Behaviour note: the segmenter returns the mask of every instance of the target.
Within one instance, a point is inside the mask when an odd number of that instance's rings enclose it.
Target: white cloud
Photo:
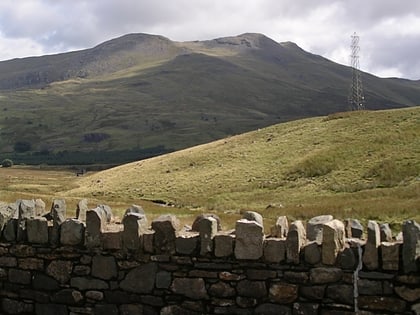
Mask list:
[[[212,39],[218,37],[235,35],[247,32],[260,32],[278,41],[293,41],[304,49],[316,54],[320,54],[337,62],[348,64],[350,36],[355,30],[361,37],[361,53],[360,60],[362,70],[381,75],[391,74],[416,79],[420,78],[420,70],[417,54],[420,41],[420,0],[407,0],[403,2],[391,0],[319,0],[315,1],[311,0],[178,0],[117,0],[1,0],[0,5],[0,60],[17,57],[59,52],[91,47],[109,39],[128,33],[142,32],[162,35],[177,41]]]

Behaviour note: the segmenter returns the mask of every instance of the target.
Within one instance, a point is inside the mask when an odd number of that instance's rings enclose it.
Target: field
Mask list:
[[[191,224],[196,213],[213,212],[220,215],[225,228],[231,228],[243,210],[254,210],[262,213],[268,229],[279,215],[287,215],[290,221],[296,219],[307,219],[318,214],[331,214],[340,219],[351,217],[360,219],[364,222],[371,219],[390,223],[396,231],[405,219],[420,220],[420,108],[343,113],[280,124],[218,141],[146,160],[139,161],[79,177],[69,170],[50,169],[32,169],[24,167],[14,167],[10,169],[0,169],[0,200],[10,202],[20,198],[41,198],[48,203],[54,197],[62,197],[68,200],[69,209],[74,209],[77,200],[83,197],[90,199],[90,204],[109,203],[118,217],[131,204],[142,204],[150,219],[162,213],[174,213],[186,224]],[[156,201],[167,204],[160,206]]]

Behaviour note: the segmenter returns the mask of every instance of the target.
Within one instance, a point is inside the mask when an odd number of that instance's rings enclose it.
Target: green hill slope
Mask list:
[[[159,154],[172,150],[178,150],[290,120],[323,115],[346,110],[351,72],[349,68],[304,51],[292,43],[277,43],[261,34],[250,34],[199,42],[173,42],[163,37],[143,34],[131,34],[104,43],[91,49],[56,55],[0,62],[0,154],[17,162],[58,164],[119,163],[140,159],[148,154]],[[420,105],[420,82],[397,79],[382,79],[363,73],[368,109],[383,109]]]
[[[297,218],[304,218],[323,213],[330,213],[343,218],[350,216],[368,219],[388,220],[395,223],[408,218],[420,219],[420,108],[394,110],[351,112],[284,123],[165,155],[116,167],[78,180],[78,188],[66,193],[75,196],[86,196],[131,202],[142,199],[161,200],[180,207],[197,208],[207,211],[212,210],[222,213],[237,213],[243,209],[262,211],[265,217],[273,219],[278,215],[282,214]]]

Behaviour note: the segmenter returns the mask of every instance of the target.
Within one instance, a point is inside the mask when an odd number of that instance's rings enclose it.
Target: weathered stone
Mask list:
[[[376,221],[369,220],[367,230],[367,240],[364,251],[363,258],[363,262],[367,269],[372,270],[378,269],[379,265],[378,249],[380,245],[380,231],[379,226]]]
[[[108,304],[95,304],[94,311],[93,315],[94,314],[98,314],[115,315],[119,315],[119,311],[117,306],[116,305]],[[157,313],[155,314],[157,315]],[[73,315],[72,313],[71,315]]]
[[[104,249],[115,250],[119,250],[123,248],[123,231],[116,229],[117,230],[113,230],[102,233],[101,238],[102,236],[102,245]],[[118,225],[115,226],[118,228]]]
[[[130,214],[138,214],[145,215],[145,212],[142,206],[133,204],[128,208],[126,210],[124,214],[124,217]]]
[[[381,246],[382,268],[385,270],[397,271],[399,270],[400,254],[401,243],[400,243],[381,242]]]
[[[16,203],[11,203],[11,204],[0,202],[0,231],[2,231],[5,226],[10,219],[17,216],[17,207]]]
[[[52,301],[56,303],[70,305],[76,305],[80,304],[83,300],[83,296],[80,291],[79,291],[72,289],[63,289],[55,293],[52,297]]]
[[[333,216],[331,215],[321,215],[312,218],[307,222],[306,231],[306,233],[308,241],[316,241],[320,245],[323,241],[323,225],[333,220]]]
[[[60,243],[63,245],[68,245],[72,246],[76,245],[83,244],[84,240],[85,231],[85,227],[83,222],[75,219],[67,219],[61,224],[60,233]]]
[[[263,251],[264,260],[271,263],[278,263],[284,261],[286,257],[286,241],[283,239],[273,238],[269,238],[264,241],[264,253]]]
[[[247,269],[246,273],[247,279],[252,280],[262,280],[273,279],[277,277],[277,272],[273,270],[269,270],[265,269],[266,270],[256,269]]]
[[[314,285],[310,286],[300,286],[299,291],[299,293],[301,296],[310,300],[322,300],[324,297],[326,286],[327,285]]]
[[[414,302],[418,300],[420,300],[420,287],[414,288],[410,288],[406,286],[398,286],[394,288],[394,289],[397,295],[409,302]]]
[[[345,242],[344,241],[344,224],[340,221],[335,219],[323,224],[322,230],[323,228],[322,235],[322,263],[326,265],[334,265],[336,261],[339,252],[343,250]]]
[[[392,242],[393,238],[392,237],[392,231],[388,223],[382,223],[384,224],[380,224],[380,238],[381,242]]]
[[[68,315],[67,305],[54,304],[50,303],[46,304],[38,303],[35,306],[35,314],[40,315]]]
[[[309,279],[309,275],[308,272],[290,271],[285,271],[284,274],[284,279],[289,282],[292,283],[297,283],[302,284],[307,283]]]
[[[16,241],[18,224],[18,219],[14,218],[11,218],[10,220],[5,223],[5,226],[3,230],[3,235],[5,240],[9,242],[13,242]]]
[[[90,248],[101,247],[101,234],[104,230],[107,222],[106,216],[103,210],[99,208],[95,208],[90,210],[86,212],[86,218],[85,239],[85,243],[86,247]]]
[[[269,300],[272,302],[282,304],[286,304],[294,302],[297,299],[298,295],[298,286],[292,284],[284,283],[275,283],[270,286],[269,291]]]
[[[251,259],[255,260],[260,258],[263,253],[263,241],[264,239],[263,228],[260,224],[255,221],[250,221],[246,219],[241,219],[236,222],[236,234],[235,247],[234,251],[236,259]]]
[[[34,200],[35,204],[35,216],[41,216],[45,214],[46,212],[46,206],[45,202],[41,199],[40,200],[39,198]]]
[[[53,278],[49,276],[40,273],[34,275],[32,281],[33,288],[37,290],[54,291],[58,290],[59,286],[59,283]]]
[[[253,221],[257,223],[263,227],[263,219],[262,215],[254,211],[244,211],[242,215],[242,219],[248,220],[249,221]]]
[[[383,295],[383,290],[382,281],[373,280],[365,279],[358,279],[357,283],[358,287],[358,291],[360,295]]]
[[[127,209],[122,221],[124,228],[122,235],[124,247],[130,250],[138,250],[141,246],[141,236],[147,231],[148,227],[147,219],[145,215],[139,212],[134,212],[133,213],[134,209],[137,209],[136,211],[140,211],[140,209],[136,208],[133,205],[132,208]]]
[[[343,273],[342,269],[336,268],[329,268],[319,267],[317,268],[312,268],[310,271],[310,282],[314,284],[322,284],[333,283],[338,281],[342,279]]]
[[[104,297],[104,296],[103,292],[99,291],[91,290],[92,291],[88,291],[85,293],[85,297],[88,299],[96,301],[102,301]]]
[[[132,270],[128,273],[123,281],[121,281],[120,286],[123,290],[131,292],[143,294],[146,293],[151,293],[153,290],[155,285],[155,281],[157,270],[157,265],[154,263],[147,263],[149,264],[142,265]]]
[[[122,315],[142,315],[144,314],[143,309],[143,305],[137,304],[124,304],[126,305],[121,305],[119,308],[119,314]]]
[[[349,305],[353,305],[354,303],[353,295],[354,293],[354,289],[352,285],[340,284],[332,284],[327,287],[326,296],[336,302],[345,304]]]
[[[33,246],[32,245],[20,244],[16,244],[9,248],[10,255],[11,254],[17,257],[31,257],[35,255],[35,250]]]
[[[204,280],[201,278],[175,278],[172,283],[171,289],[175,294],[179,294],[195,300],[203,299],[207,299],[208,297],[206,289]]]
[[[313,241],[308,243],[303,247],[304,257],[305,262],[306,262],[313,265],[318,264],[321,260],[321,246],[315,241]]]
[[[117,266],[114,256],[109,256],[97,255],[93,257],[92,262],[92,276],[105,280],[110,280],[117,277],[118,272],[117,270]]]
[[[20,200],[20,201],[18,205],[18,214],[17,229],[16,240],[19,241],[25,241],[27,240],[27,236],[26,223],[27,220],[35,217],[35,201],[33,200]]]
[[[372,271],[361,271],[363,270],[359,271],[359,278],[365,279],[380,280],[390,280],[394,279],[395,275],[393,274],[380,272]]]
[[[0,267],[16,267],[17,265],[17,261],[16,257],[12,257],[0,256]]]
[[[86,212],[89,210],[88,205],[88,200],[86,199],[82,199],[77,203],[76,212],[76,219],[80,221],[85,222],[86,220]]]
[[[60,227],[62,223],[66,220],[66,204],[64,199],[55,199],[52,204],[51,211],[51,216],[53,221],[53,225],[51,237],[50,242],[53,244],[58,244],[58,243],[60,239]]]
[[[221,280],[228,281],[237,281],[242,280],[246,277],[242,274],[237,274],[225,271],[223,271],[219,273],[219,277]]]
[[[358,239],[362,238],[363,234],[363,227],[359,220],[355,219],[346,219],[344,223],[345,225],[345,229],[346,235],[344,235],[348,238],[358,238]]]
[[[27,285],[31,283],[31,275],[30,271],[25,271],[18,269],[9,269],[8,280],[12,283]]]
[[[181,235],[177,237],[175,242],[176,248],[176,252],[180,254],[189,255],[194,254],[197,249],[198,244],[199,240],[199,236],[195,233],[186,233],[188,234]]]
[[[201,214],[196,217],[192,225],[191,230],[192,231],[199,232],[199,228],[201,220],[205,219],[210,217],[215,219],[217,222],[217,230],[220,231],[222,230],[221,221],[219,216],[215,214],[210,213],[208,214]]]
[[[286,242],[286,253],[287,261],[296,264],[298,264],[300,260],[300,251],[306,241],[306,233],[302,221],[298,220],[298,221],[293,221],[288,232]]]
[[[33,304],[27,303],[23,301],[19,301],[12,299],[6,298],[2,298],[1,305],[1,309],[7,311],[7,314],[32,314],[33,312]]]
[[[257,303],[257,299],[248,297],[237,296],[239,297],[236,297],[236,303],[239,307],[244,309],[247,308],[252,308],[256,306],[258,302]]]
[[[304,303],[298,302],[300,303],[294,303],[293,306],[293,315],[318,315],[319,313],[319,304],[313,303]]]
[[[413,272],[417,272],[417,261],[420,256],[420,225],[415,221],[413,220],[403,221],[403,226],[402,228],[403,232],[403,236],[404,242],[402,250],[402,255],[404,272],[407,273]]]
[[[153,231],[148,231],[142,235],[141,238],[141,243],[143,247],[143,251],[146,253],[154,254],[154,238],[155,232]]]
[[[26,270],[37,270],[42,271],[44,268],[44,260],[37,258],[21,258],[18,260],[18,264],[19,268]]]
[[[241,296],[248,297],[257,298],[261,298],[267,296],[267,289],[265,281],[252,281],[245,279],[246,280],[239,281],[237,285],[237,294]]]
[[[215,247],[214,251],[214,255],[217,257],[228,257],[232,255],[233,255],[234,247],[234,241],[235,239],[233,235],[223,234],[218,234],[220,235],[215,235],[214,240],[214,247]]]
[[[79,265],[75,266],[73,271],[74,275],[81,276],[85,276],[90,275],[91,269],[89,266]]]
[[[339,255],[340,266],[345,270],[354,270],[358,264],[358,260],[355,252],[353,248],[347,247],[343,249],[343,250]]]
[[[26,223],[27,233],[28,242],[30,243],[39,244],[47,244],[48,242],[48,223],[46,218],[42,217],[36,217],[31,219],[27,219]]]
[[[170,286],[172,279],[171,273],[166,271],[161,271],[156,273],[156,288],[163,289],[168,289]]]
[[[200,245],[200,254],[201,256],[205,256],[205,255],[213,252],[213,239],[217,232],[217,220],[211,217],[207,217],[209,218],[204,218],[200,221],[199,225]]]
[[[109,287],[108,283],[102,280],[96,279],[91,279],[84,277],[75,277],[70,279],[70,286],[78,289],[82,291],[91,290],[105,290],[109,288]],[[139,282],[140,285],[143,282]]]
[[[209,288],[209,295],[221,298],[232,297],[236,295],[236,292],[234,288],[227,283],[223,282],[219,282],[212,284]]]
[[[255,308],[255,310],[254,314],[257,315],[291,315],[292,313],[291,309],[287,306],[269,303],[263,303],[265,304],[261,304]]]
[[[408,274],[410,275],[403,275],[397,276],[397,281],[400,283],[412,285],[418,285],[420,288],[420,275]]]
[[[110,206],[102,204],[97,205],[97,208],[102,209],[102,210],[105,214],[106,218],[106,222],[109,223],[112,221],[113,217],[112,210]]]
[[[65,260],[53,260],[48,266],[46,271],[48,275],[52,277],[58,281],[63,284],[69,281],[70,280],[71,274],[73,268],[73,264],[71,261]]]
[[[380,311],[396,313],[401,313],[405,311],[406,307],[406,302],[400,299],[392,297],[376,296],[359,296],[358,301],[359,308],[372,311]]]
[[[286,216],[281,216],[279,217],[278,217],[274,226],[272,227],[271,228],[271,235],[272,237],[283,238],[287,237],[287,235],[289,228],[288,221]]]
[[[177,235],[180,228],[180,223],[178,219],[173,215],[162,215],[152,221],[152,228],[155,232],[154,237],[154,248],[156,253],[159,254],[165,253],[170,254],[174,254],[176,251],[176,243],[175,245]]]

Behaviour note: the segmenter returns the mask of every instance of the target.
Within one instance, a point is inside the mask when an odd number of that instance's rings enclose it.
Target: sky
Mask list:
[[[200,0],[0,0],[0,60],[65,52],[93,47],[104,41],[129,33],[144,33],[161,35],[175,41],[205,40],[251,32],[263,34],[278,42],[293,41],[306,51],[317,54],[342,64],[349,65],[351,36],[356,32],[360,39],[360,51],[359,55],[360,69],[381,77],[398,77],[416,80],[420,80],[420,0]]]

